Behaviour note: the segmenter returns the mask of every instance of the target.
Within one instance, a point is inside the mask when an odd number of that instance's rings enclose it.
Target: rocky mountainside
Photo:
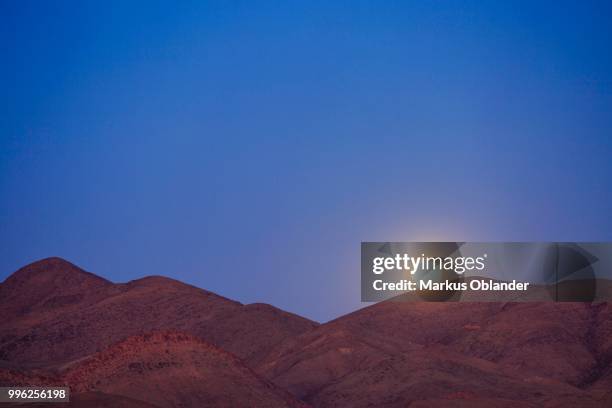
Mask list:
[[[0,284],[0,385],[68,385],[73,392],[71,406],[126,406],[159,407],[242,406],[259,407],[311,405],[317,407],[421,407],[436,406],[589,407],[612,406],[612,311],[608,304],[479,302],[444,303],[384,301],[321,325],[265,304],[245,305],[165,277],[149,277],[118,285],[87,272],[59,258],[49,258],[24,267]]]
[[[191,335],[170,331],[163,331],[130,337],[86,358],[70,363],[45,376],[32,373],[28,376],[9,370],[0,370],[0,385],[29,385],[68,386],[78,402],[90,404],[111,404],[115,406],[125,399],[160,408],[171,407],[240,406],[245,400],[255,407],[301,407],[305,405],[290,394],[257,375],[234,355]]]
[[[26,266],[9,277],[0,288],[0,314],[8,317],[0,323],[0,360],[24,367],[53,367],[89,355],[129,336],[156,330],[176,330],[194,335],[235,354],[248,361],[256,361],[285,339],[312,329],[316,323],[265,304],[244,305],[192,286],[165,277],[148,277],[123,284],[114,284],[87,272],[59,258],[50,258]]]
[[[604,402],[612,402],[610,375],[612,324],[609,306],[569,303],[435,303],[386,301],[337,319],[287,341],[270,353],[258,368],[260,373],[304,400],[316,406],[399,406],[436,399],[436,405],[455,406],[465,404],[500,405],[518,403],[557,406],[579,401],[582,406],[600,406]]]

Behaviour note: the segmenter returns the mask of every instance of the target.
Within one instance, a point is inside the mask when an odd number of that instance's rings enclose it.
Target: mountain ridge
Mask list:
[[[0,295],[0,313],[11,318],[0,323],[0,359],[18,364],[45,366],[63,363],[92,353],[130,335],[161,329],[172,329],[196,335],[214,344],[219,345],[242,358],[259,358],[284,338],[315,327],[317,323],[271,306],[245,305],[205,290],[166,277],[147,277],[124,283],[112,283],[87,272],[60,258],[47,258],[20,269],[4,281],[20,283],[3,286]],[[56,281],[58,276],[60,282],[75,280],[78,284],[72,287],[56,285],[50,288],[37,285],[28,285],[24,277],[34,281]],[[51,300],[56,303],[53,307],[48,306]],[[43,270],[46,264],[50,270]]]
[[[76,390],[75,406],[104,406],[102,400],[128,405],[131,399],[160,408],[239,405],[241,397],[253,402],[253,406],[297,406],[308,404],[317,407],[417,406],[468,407],[503,406],[596,407],[612,403],[612,310],[607,303],[545,302],[405,302],[389,300],[373,304],[321,325],[264,303],[243,304],[164,276],[150,276],[123,283],[111,283],[58,258],[48,258],[49,270],[44,270],[45,261],[21,268],[18,276],[0,285],[0,311],[15,314],[0,322],[0,383],[63,381]],[[195,380],[210,382],[209,392],[204,396]],[[164,388],[168,378],[182,379],[169,388]],[[240,398],[231,400],[232,386],[236,384]],[[65,282],[77,283],[66,288]]]

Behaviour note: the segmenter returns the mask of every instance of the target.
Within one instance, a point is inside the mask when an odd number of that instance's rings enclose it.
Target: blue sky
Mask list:
[[[32,260],[58,255],[109,279],[119,282],[153,274],[170,276],[244,302],[266,302],[323,322],[361,306],[359,299],[359,250],[361,241],[445,240],[470,241],[612,241],[612,10],[608,2],[288,2],[97,2],[0,1],[0,84],[2,91],[0,122],[0,280]]]

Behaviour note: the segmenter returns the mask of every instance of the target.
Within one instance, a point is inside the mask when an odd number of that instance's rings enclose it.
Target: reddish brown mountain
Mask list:
[[[607,304],[595,305],[567,303],[428,303],[387,301],[361,310],[321,326],[286,342],[269,354],[259,367],[259,372],[314,406],[403,406],[414,403],[439,406],[511,405],[542,406],[601,406],[612,401],[610,374],[610,309]]]
[[[72,406],[126,406],[189,407],[212,406],[295,406],[303,401],[317,407],[415,406],[481,407],[589,407],[612,406],[612,310],[608,304],[475,302],[469,303],[382,302],[321,325],[264,304],[245,305],[164,277],[150,277],[123,284],[114,284],[82,270],[56,257],[21,268],[0,286],[0,384],[68,384],[74,391]]]
[[[0,287],[0,312],[6,319],[4,323],[21,318],[35,319],[51,313],[58,313],[65,310],[69,310],[76,305],[93,304],[106,294],[106,290],[112,286],[111,282],[83,270],[70,263],[59,258],[49,258],[31,264],[19,270],[7,278]]]
[[[264,407],[295,407],[303,405],[285,391],[280,389],[258,376],[235,356],[192,336],[174,332],[157,332],[150,334],[131,337],[67,368],[62,378],[74,392],[97,391],[105,393],[130,397],[162,407],[191,407],[222,406],[233,407],[243,405],[247,400],[251,406]]]
[[[195,407],[216,406],[233,407],[243,405],[246,400],[249,406],[260,407],[300,407],[305,406],[290,394],[258,376],[235,356],[193,336],[178,332],[166,331],[131,337],[91,356],[59,368],[54,376],[45,376],[32,374],[28,376],[15,373],[0,372],[0,383],[15,385],[33,384],[58,386],[67,385],[77,400],[84,405],[110,403],[115,406],[125,400],[162,408],[169,407]]]
[[[114,284],[87,272],[59,258],[49,258],[24,267],[9,277],[0,288],[0,314],[8,317],[0,322],[0,359],[24,367],[54,366],[89,355],[129,336],[162,329],[176,330],[194,335],[250,361],[257,361],[278,343],[315,327],[316,323],[265,304],[244,305],[206,291],[171,279],[160,277],[149,277],[123,284]]]

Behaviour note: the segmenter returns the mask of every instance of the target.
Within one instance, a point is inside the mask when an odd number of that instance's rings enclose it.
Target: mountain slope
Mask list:
[[[51,367],[89,355],[129,336],[156,330],[170,329],[190,333],[225,349],[248,361],[259,359],[278,343],[315,327],[316,323],[267,305],[243,305],[201,289],[171,279],[160,277],[149,277],[123,284],[114,284],[87,272],[59,258],[49,258],[20,269],[3,283],[0,294],[0,312],[10,318],[0,322],[0,359],[22,367]]]
[[[61,379],[76,393],[96,391],[108,394],[125,396],[150,403],[160,407],[191,406],[239,406],[248,400],[250,406],[263,407],[296,407],[302,405],[289,394],[259,377],[234,356],[193,336],[175,332],[157,332],[140,336],[133,336],[67,368]]]
[[[54,374],[31,373],[23,374],[8,370],[0,370],[0,384],[27,385],[69,386],[71,392],[72,406],[86,406],[110,404],[130,406],[130,401],[138,405],[159,407],[244,406],[245,402],[254,407],[300,407],[305,406],[288,393],[260,377],[247,367],[237,357],[191,335],[170,331],[163,331],[134,336],[112,345],[100,352],[58,368]]]
[[[569,303],[433,303],[386,301],[344,316],[285,342],[270,353],[258,367],[258,372],[315,406],[366,406],[371,405],[400,406],[443,398],[435,405],[460,405],[525,403],[539,406],[546,404],[569,406],[577,401],[583,406],[598,406],[611,397],[604,392],[609,365],[609,315],[608,304],[596,305]],[[597,369],[601,371],[594,384],[599,384],[599,389],[587,381]]]

